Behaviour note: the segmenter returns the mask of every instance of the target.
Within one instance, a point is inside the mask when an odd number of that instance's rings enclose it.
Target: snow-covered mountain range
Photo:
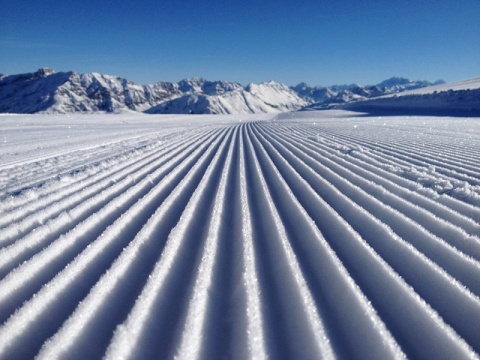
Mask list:
[[[79,74],[75,72],[55,72],[48,68],[43,68],[34,73],[6,76],[0,77],[0,112],[25,113],[47,112],[58,113],[83,112],[114,112],[126,109],[137,111],[144,111],[174,96],[179,96],[181,92],[177,85],[161,82],[151,85],[141,86],[124,79],[112,76],[95,73],[85,74]]]
[[[304,83],[291,87],[273,81],[245,86],[235,82],[219,81],[210,81],[200,78],[185,79],[177,83],[161,82],[149,85],[138,85],[126,79],[97,73],[81,74],[74,72],[55,72],[49,68],[43,68],[34,73],[14,75],[0,75],[0,113],[25,113],[118,112],[131,111],[158,114],[230,114],[280,112],[329,108],[345,104],[356,103],[374,98],[411,91],[433,85],[439,86],[444,82],[413,81],[403,78],[394,77],[376,85],[360,86],[355,84],[324,87],[311,87]]]
[[[179,96],[175,96],[168,100],[162,102],[146,111],[147,113],[168,114],[182,114],[186,113],[203,114],[264,113],[275,112],[281,112],[297,110],[307,105],[307,102],[286,86],[272,81],[259,84],[250,84],[246,87],[239,85],[241,84],[222,81],[210,82],[203,79],[195,78],[193,79],[183,80],[178,83],[178,88],[183,93]]]
[[[43,68],[34,73],[6,76],[0,75],[0,113],[33,113],[40,112],[59,113],[82,112],[109,112],[136,111],[152,113],[208,114],[253,113],[290,111],[299,109],[309,104],[285,85],[273,82],[258,84],[251,84],[246,87],[234,82],[218,81],[213,82],[200,78],[185,79],[177,83],[160,82],[150,85],[137,85],[123,78],[95,73],[81,74],[74,72],[55,72],[48,68]]]
[[[300,96],[310,103],[307,109],[316,109],[330,107],[340,104],[377,97],[425,87],[437,84],[444,84],[442,80],[432,83],[425,81],[412,81],[408,79],[399,77],[393,77],[376,85],[360,86],[356,84],[344,85],[336,85],[328,87],[311,87],[304,83],[301,83],[291,88]]]

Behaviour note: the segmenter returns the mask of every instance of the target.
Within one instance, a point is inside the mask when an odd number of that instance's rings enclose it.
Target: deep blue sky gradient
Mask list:
[[[233,0],[148,0],[144,1],[108,0],[67,1],[63,0],[0,0],[0,73],[9,74],[31,72],[46,65],[57,71],[97,72],[121,76],[140,84],[162,81],[178,81],[183,78],[197,76],[213,80],[222,79],[244,83],[274,80],[291,86],[303,81],[313,85],[327,85],[349,83],[374,84],[392,76],[401,76],[416,79],[455,81],[480,76],[480,0],[413,0],[345,1]]]

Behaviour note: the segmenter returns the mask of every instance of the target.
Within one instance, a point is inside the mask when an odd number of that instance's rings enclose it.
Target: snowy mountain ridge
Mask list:
[[[212,82],[199,78],[193,78],[180,81],[177,88],[184,93],[181,95],[167,100],[147,110],[146,113],[157,114],[235,114],[258,113],[266,113],[290,111],[298,110],[309,103],[298,96],[295,92],[284,85],[272,81],[259,84],[250,84],[246,87],[234,82],[218,81]]]
[[[200,78],[185,79],[177,83],[160,82],[149,85],[137,85],[125,79],[109,75],[103,75],[98,73],[82,74],[74,72],[55,72],[48,68],[43,68],[34,73],[6,76],[0,77],[0,113],[37,113],[108,112],[136,111],[152,113],[218,114],[279,112],[297,110],[309,104],[285,85],[272,82],[257,84],[251,84],[246,87],[234,82],[220,81],[210,81]]]
[[[113,76],[96,73],[84,74],[73,72],[55,72],[48,68],[43,68],[34,73],[6,76],[0,77],[0,112],[25,113],[47,112],[52,113],[93,112],[115,112],[123,110],[143,111],[167,99],[181,94],[176,84],[159,82],[155,84],[143,86],[137,85],[125,79]]]
[[[49,68],[43,68],[33,73],[14,75],[0,75],[0,113],[53,113],[98,112],[112,113],[130,111],[157,114],[227,114],[266,113],[329,108],[420,88],[432,85],[442,86],[442,81],[431,83],[427,81],[412,81],[405,78],[393,77],[376,85],[362,86],[355,84],[324,87],[311,87],[304,82],[292,87],[272,81],[244,86],[236,82],[220,81],[211,81],[201,78],[191,78],[182,80],[178,83],[160,82],[148,85],[138,85],[124,78],[96,73],[81,74],[74,72],[55,72]]]
[[[342,108],[356,111],[376,111],[380,110],[395,111],[437,112],[446,113],[459,113],[480,114],[480,77],[446,84],[442,83],[437,83],[431,86],[418,88],[398,93],[390,94],[370,99],[363,99],[345,104]]]
[[[305,83],[301,83],[291,88],[311,104],[305,110],[329,108],[339,104],[343,104],[366,99],[373,98],[389,94],[393,94],[415,89],[417,89],[439,84],[444,84],[444,80],[439,80],[433,83],[424,80],[414,81],[405,78],[397,77],[393,77],[375,85],[360,86],[356,84],[344,85],[335,85],[328,87],[310,87]]]

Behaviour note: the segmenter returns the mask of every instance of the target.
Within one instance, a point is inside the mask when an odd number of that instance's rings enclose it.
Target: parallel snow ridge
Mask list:
[[[95,116],[1,116],[0,181],[0,359],[60,359],[67,358],[148,359],[155,358],[204,359],[230,358],[275,359],[353,358],[364,359],[440,358],[479,359],[480,345],[480,121],[471,118],[387,117],[358,117],[342,110],[277,115],[197,116],[172,117],[137,115]]]

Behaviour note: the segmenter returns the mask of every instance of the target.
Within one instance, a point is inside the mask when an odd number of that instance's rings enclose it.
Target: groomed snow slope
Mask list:
[[[290,359],[345,358],[368,359],[470,359],[480,357],[480,120],[468,118],[428,117],[365,117],[341,110],[298,114],[218,116],[70,115],[0,116],[0,359],[82,359],[219,358]]]

